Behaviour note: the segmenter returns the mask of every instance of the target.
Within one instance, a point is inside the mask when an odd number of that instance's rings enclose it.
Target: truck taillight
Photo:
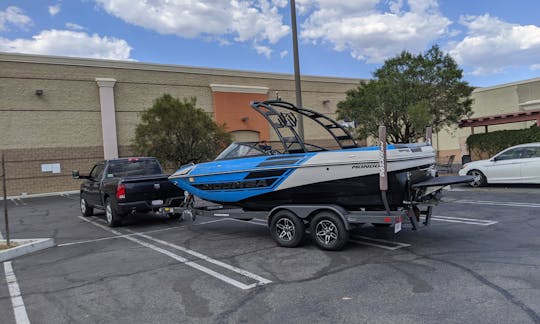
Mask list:
[[[126,197],[126,189],[124,184],[118,184],[116,192],[116,198],[120,200],[121,199],[125,199]]]

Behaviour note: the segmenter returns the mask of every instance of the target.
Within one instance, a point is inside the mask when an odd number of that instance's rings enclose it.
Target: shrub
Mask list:
[[[532,126],[532,128],[516,130],[504,130],[472,135],[467,138],[467,145],[474,160],[479,159],[487,158],[509,147],[520,144],[535,142],[540,142],[540,127]]]

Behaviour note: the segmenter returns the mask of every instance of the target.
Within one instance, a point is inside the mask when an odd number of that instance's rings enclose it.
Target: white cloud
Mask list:
[[[0,31],[6,30],[8,29],[7,25],[12,25],[23,29],[31,25],[33,20],[24,14],[23,10],[15,6],[10,6],[5,9],[5,11],[0,11]]]
[[[36,54],[55,55],[94,58],[128,60],[130,57],[131,46],[124,40],[106,36],[102,37],[96,34],[90,35],[84,32],[79,32],[64,30],[56,30],[45,30],[34,36],[30,39],[15,39],[11,40],[0,37],[0,51]]]
[[[283,58],[288,55],[288,51],[286,50],[284,50],[280,52],[280,57]]]
[[[150,29],[162,34],[171,34],[187,38],[201,37],[206,38],[239,42],[253,41],[258,46],[263,43],[266,47],[277,42],[289,33],[290,28],[283,23],[279,9],[287,5],[287,0],[232,0],[228,1],[214,0],[178,0],[174,1],[164,0],[139,1],[125,0],[95,0],[106,12],[119,18],[128,23]],[[268,51],[255,48],[260,54],[267,55]]]
[[[270,47],[262,45],[259,45],[255,44],[254,47],[257,53],[261,55],[264,55],[265,57],[270,58],[273,51],[272,50]]]
[[[68,22],[65,24],[66,28],[73,30],[85,30],[86,28],[82,26],[75,23]]]
[[[467,28],[467,33],[464,39],[459,42],[450,44],[449,51],[459,64],[474,67],[471,74],[478,75],[492,74],[501,72],[508,68],[520,66],[528,66],[532,69],[540,65],[540,27],[533,25],[524,25],[512,24],[486,14],[481,16],[461,16],[460,23]]]
[[[49,15],[54,16],[60,12],[61,10],[61,5],[62,4],[58,3],[55,5],[48,6]]]
[[[302,26],[301,37],[316,44],[321,42],[331,44],[337,51],[349,51],[354,58],[371,63],[380,63],[389,57],[397,55],[404,49],[414,53],[423,51],[433,41],[447,33],[451,21],[439,12],[437,0],[315,0],[311,6],[311,10]],[[301,1],[302,5],[308,1]]]

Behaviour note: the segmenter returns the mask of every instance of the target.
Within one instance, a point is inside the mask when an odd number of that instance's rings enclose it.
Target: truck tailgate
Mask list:
[[[183,196],[183,191],[168,180],[168,175],[153,175],[151,176],[147,176],[127,177],[122,179],[121,183],[125,186],[126,192],[126,197],[125,202],[147,201],[148,202],[159,200],[163,200],[164,203],[169,198]]]

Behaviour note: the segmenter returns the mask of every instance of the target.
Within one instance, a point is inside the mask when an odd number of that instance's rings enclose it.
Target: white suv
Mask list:
[[[466,163],[459,172],[459,175],[470,175],[475,178],[469,185],[476,187],[482,186],[488,183],[492,184],[497,183],[521,183],[540,184],[540,142],[533,143],[517,145],[504,150],[497,154],[489,160],[483,160]]]

